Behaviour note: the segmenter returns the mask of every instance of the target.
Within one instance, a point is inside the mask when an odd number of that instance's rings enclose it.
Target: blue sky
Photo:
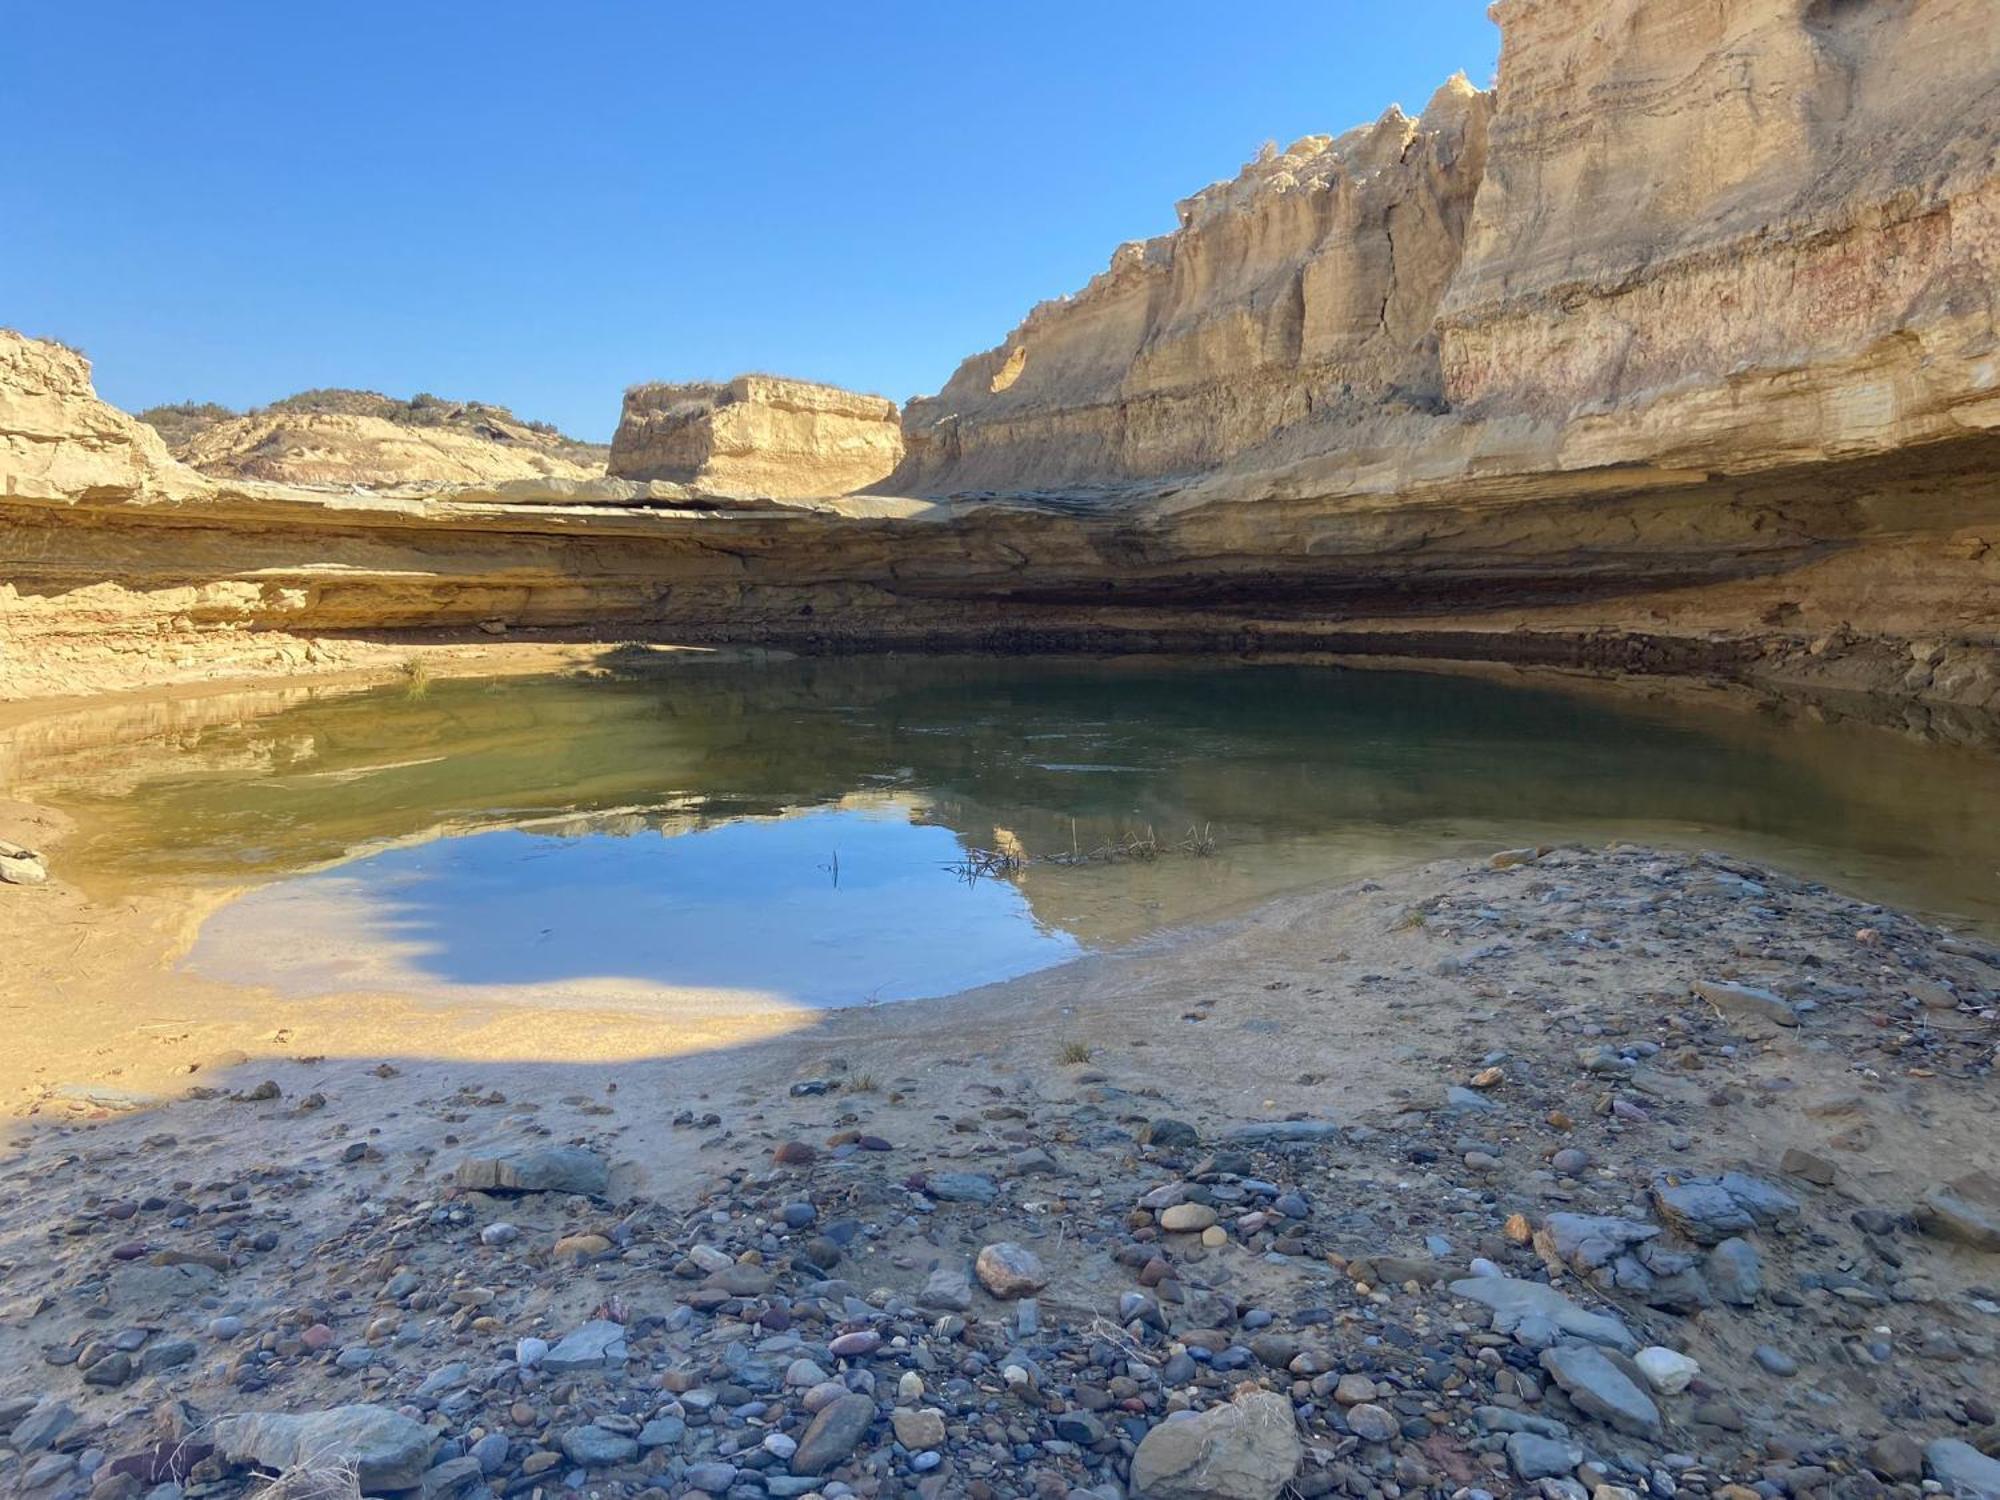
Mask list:
[[[186,397],[249,406],[304,387],[338,385],[496,400],[586,437],[608,437],[625,384],[766,369],[904,397],[937,390],[961,357],[998,342],[1034,302],[1079,288],[1121,242],[1170,230],[1175,200],[1236,171],[1264,140],[1339,131],[1398,103],[1414,113],[1453,70],[1490,84],[1499,40],[1479,0],[1344,0],[1272,11],[1207,3],[934,5],[431,4],[115,3],[57,6],[4,0],[12,143],[0,157],[0,323],[75,343],[94,358],[99,392],[128,409]]]

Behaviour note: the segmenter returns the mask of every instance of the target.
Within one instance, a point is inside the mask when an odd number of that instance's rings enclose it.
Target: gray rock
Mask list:
[[[1787,1378],[1798,1373],[1799,1366],[1796,1360],[1770,1344],[1759,1344],[1753,1348],[1752,1357],[1759,1366],[1770,1373]]]
[[[1337,1122],[1322,1120],[1297,1120],[1289,1121],[1243,1123],[1226,1128],[1219,1139],[1225,1144],[1240,1145],[1245,1144],[1323,1140],[1338,1135],[1342,1128]]]
[[[441,1367],[423,1380],[413,1394],[417,1400],[439,1395],[466,1382],[469,1374],[469,1365],[461,1360]]]
[[[1539,1361],[1578,1409],[1634,1436],[1658,1437],[1662,1430],[1662,1418],[1652,1398],[1600,1349],[1582,1344],[1563,1344],[1544,1351]]]
[[[934,1311],[963,1312],[970,1308],[972,1299],[971,1281],[966,1272],[961,1269],[942,1267],[931,1273],[918,1297],[918,1307]]]
[[[875,1419],[876,1410],[873,1398],[857,1393],[850,1393],[837,1398],[820,1410],[801,1438],[789,1465],[794,1476],[818,1476],[849,1456]]]
[[[1636,1339],[1620,1320],[1609,1315],[1585,1312],[1561,1292],[1543,1284],[1510,1277],[1472,1277],[1450,1283],[1453,1294],[1482,1304],[1492,1310],[1494,1330],[1503,1333],[1515,1333],[1526,1319],[1537,1319],[1570,1336],[1629,1352],[1639,1347]]]
[[[569,1429],[562,1434],[561,1447],[572,1462],[588,1467],[602,1467],[631,1461],[637,1456],[639,1445],[634,1438],[593,1424]]]
[[[468,1454],[479,1463],[483,1473],[490,1475],[504,1467],[510,1450],[510,1441],[504,1433],[493,1432],[486,1435],[473,1444]]]
[[[1038,1257],[1030,1250],[1014,1242],[999,1242],[983,1247],[976,1258],[975,1271],[981,1283],[994,1297],[1006,1300],[1027,1296],[1044,1288],[1048,1283],[1048,1275]]]
[[[1445,1094],[1444,1106],[1447,1112],[1453,1114],[1476,1114],[1495,1113],[1500,1110],[1500,1105],[1480,1092],[1461,1086],[1454,1085],[1448,1087]]]
[[[653,1418],[644,1425],[637,1436],[639,1446],[646,1449],[679,1445],[686,1433],[686,1423],[682,1418],[669,1415]]]
[[[484,1477],[484,1472],[478,1459],[468,1454],[441,1463],[426,1471],[422,1479],[421,1489],[423,1500],[439,1500],[458,1493]]]
[[[1558,1212],[1549,1214],[1535,1236],[1535,1248],[1552,1271],[1569,1270],[1585,1274],[1611,1263],[1628,1249],[1652,1239],[1663,1233],[1659,1226],[1613,1216]]]
[[[967,1202],[982,1205],[990,1204],[997,1198],[999,1190],[996,1180],[989,1175],[976,1173],[947,1172],[927,1175],[926,1190],[931,1197],[946,1202]]]
[[[52,1446],[75,1422],[76,1414],[69,1405],[53,1396],[44,1396],[17,1421],[9,1437],[9,1444],[21,1453],[30,1453]]]
[[[601,1368],[624,1361],[627,1353],[624,1325],[603,1320],[595,1320],[584,1324],[566,1336],[541,1357],[540,1367],[551,1374],[560,1374]]]
[[[109,1298],[115,1305],[132,1306],[148,1310],[163,1306],[192,1305],[202,1295],[215,1289],[222,1279],[220,1273],[208,1265],[193,1263],[163,1265],[136,1263],[121,1267],[109,1278]]]
[[[1928,1231],[1988,1252],[2000,1252],[2000,1178],[1980,1169],[1931,1189],[1924,1202],[1923,1224]]]
[[[1193,1149],[1199,1142],[1198,1133],[1192,1125],[1177,1119],[1163,1117],[1153,1120],[1139,1130],[1137,1138],[1141,1144],[1168,1150]]]
[[[22,1477],[20,1487],[23,1492],[30,1492],[47,1487],[70,1474],[76,1464],[76,1456],[66,1453],[45,1453],[28,1465]]]
[[[1694,983],[1694,992],[1725,1018],[1745,1022],[1761,1030],[1773,1027],[1796,1028],[1800,1020],[1789,1003],[1770,990],[1719,980],[1705,980]]]
[[[1928,1474],[1958,1500],[2000,1500],[2000,1461],[1985,1455],[1968,1443],[1957,1439],[1939,1439],[1928,1444],[1923,1453]]]
[[[1664,1176],[1653,1181],[1652,1194],[1662,1216],[1678,1232],[1697,1243],[1709,1246],[1759,1227],[1771,1227],[1798,1218],[1800,1201],[1776,1186],[1743,1173],[1731,1172],[1712,1177],[1691,1178],[1676,1182]]]
[[[1761,1258],[1752,1243],[1740,1238],[1730,1238],[1721,1242],[1710,1251],[1706,1267],[1706,1279],[1717,1297],[1724,1302],[1736,1306],[1750,1306],[1756,1303],[1763,1290]]]
[[[1526,1480],[1568,1475],[1583,1461],[1583,1449],[1571,1443],[1524,1431],[1516,1431],[1507,1438],[1505,1448],[1510,1467],[1517,1477]]]
[[[1275,1393],[1258,1391],[1191,1417],[1173,1418],[1151,1427],[1140,1443],[1131,1464],[1131,1492],[1148,1500],[1274,1500],[1297,1475],[1304,1457],[1290,1401]]]
[[[491,1193],[559,1192],[602,1197],[608,1189],[609,1167],[604,1157],[583,1147],[545,1147],[507,1156],[465,1159],[458,1164],[454,1180],[461,1188]]]
[[[169,1339],[154,1344],[141,1355],[140,1372],[145,1375],[152,1375],[190,1363],[198,1355],[198,1347],[192,1339]]]
[[[692,1488],[705,1494],[720,1495],[726,1494],[735,1483],[739,1471],[735,1465],[724,1461],[707,1461],[690,1465],[686,1471],[686,1481]]]
[[[1373,1403],[1358,1403],[1347,1410],[1346,1417],[1350,1430],[1365,1441],[1386,1443],[1396,1436],[1400,1429],[1395,1416],[1386,1409]]]
[[[363,1495],[418,1488],[437,1442],[428,1427],[380,1405],[348,1405],[305,1414],[249,1413],[223,1417],[212,1423],[210,1438],[226,1462],[280,1471],[302,1466],[353,1468]]]

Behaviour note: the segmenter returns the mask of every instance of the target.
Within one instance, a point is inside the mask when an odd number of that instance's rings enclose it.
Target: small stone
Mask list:
[[[919,1409],[897,1408],[891,1418],[897,1441],[910,1450],[917,1451],[942,1447],[946,1438],[946,1429],[943,1414],[934,1408]]]
[[[1729,1238],[1716,1245],[1709,1253],[1705,1268],[1707,1280],[1718,1298],[1732,1306],[1754,1306],[1762,1293],[1763,1287],[1761,1257],[1749,1241],[1739,1238]]]
[[[1505,1450],[1512,1473],[1525,1481],[1569,1475],[1584,1460],[1581,1448],[1569,1442],[1525,1431],[1511,1433],[1506,1440]]]
[[[613,1364],[622,1364],[627,1354],[625,1328],[620,1324],[604,1320],[595,1320],[580,1326],[543,1354],[540,1364],[552,1375],[604,1368]]]
[[[994,1297],[1007,1300],[1030,1295],[1047,1286],[1048,1276],[1040,1260],[1033,1252],[1014,1242],[999,1242],[982,1247],[975,1261],[975,1271],[981,1283]]]
[[[1142,1127],[1138,1133],[1140,1144],[1168,1150],[1190,1150],[1199,1144],[1199,1136],[1193,1126],[1177,1119],[1159,1118]]]
[[[1349,1427],[1358,1437],[1370,1442],[1387,1442],[1396,1436],[1400,1430],[1397,1420],[1387,1409],[1372,1403],[1360,1403],[1350,1408],[1346,1414]]]
[[[1675,1394],[1685,1390],[1701,1369],[1693,1358],[1661,1346],[1650,1346],[1639,1351],[1634,1357],[1634,1361],[1653,1389],[1663,1394]]]
[[[852,1452],[875,1418],[875,1402],[866,1395],[851,1393],[839,1397],[820,1410],[801,1438],[790,1464],[791,1472],[799,1477],[816,1476],[843,1460]]]
[[[1170,1232],[1197,1233],[1217,1223],[1217,1215],[1214,1209],[1204,1204],[1188,1202],[1173,1205],[1163,1210],[1159,1217],[1161,1228]]]
[[[1772,1374],[1784,1377],[1796,1375],[1799,1369],[1798,1362],[1771,1344],[1759,1344],[1752,1351],[1753,1360],[1762,1368]]]

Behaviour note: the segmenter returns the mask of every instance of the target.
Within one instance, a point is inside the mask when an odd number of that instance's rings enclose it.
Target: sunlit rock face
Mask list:
[[[1457,263],[1485,159],[1494,98],[1458,77],[1439,90],[1416,120],[1393,107],[1377,121],[1337,137],[1308,136],[1281,152],[1271,147],[1233,179],[1182,201],[1174,233],[1121,247],[1108,269],[1075,296],[1040,305],[999,347],[966,360],[938,396],[911,402],[904,421],[911,455],[892,484],[920,490],[1045,488],[1196,471],[1214,466],[1299,423],[1381,407],[1434,410],[1443,390],[1433,323]]]
[[[646,384],[627,391],[608,469],[613,477],[676,482],[730,494],[752,494],[786,499],[841,495],[864,489],[888,477],[902,456],[903,442],[896,406],[886,399],[820,384],[747,374],[724,384]]]
[[[1274,490],[1283,465],[1319,458],[1314,480],[1332,491],[1409,489],[1420,483],[1634,464],[1764,467],[1948,439],[2000,423],[1994,311],[2000,288],[2000,16],[1986,0],[1750,0],[1722,6],[1700,0],[1502,0],[1500,85],[1490,94],[1454,79],[1411,121],[1397,111],[1339,138],[1310,137],[1183,202],[1174,233],[1120,249],[1109,270],[1076,295],[1040,306],[997,348],[967,360],[941,393],[906,409],[910,455],[896,481],[919,493],[1016,492],[1234,472]]]
[[[1580,405],[1631,401],[1688,382],[1717,384],[1751,370],[1796,370],[1869,356],[1882,341],[1906,336],[1951,359],[1993,336],[1993,293],[2000,274],[2000,193],[1993,154],[2000,135],[2000,15],[1987,0],[1739,0],[1728,5],[1671,0],[1584,5],[1571,0],[1502,0],[1501,102],[1461,264],[1442,311],[1446,393],[1453,406],[1562,414]],[[1899,393],[1883,390],[1821,413],[1829,445],[1890,415]],[[1893,349],[1874,354],[1886,373],[1904,367]]]
[[[328,632],[491,625],[656,632],[684,639],[1025,649],[1303,649],[1542,662],[1860,689],[1907,701],[2000,711],[2000,13],[1986,0],[1503,0],[1500,81],[1490,93],[1454,79],[1422,111],[1265,153],[1236,178],[1186,200],[1173,233],[1121,251],[1077,296],[1046,305],[900,418],[881,399],[768,377],[630,392],[606,480],[537,479],[338,496],[185,469],[92,395],[80,359],[18,338],[0,347],[0,556],[20,560],[0,582],[0,692],[67,690],[186,654],[227,631]]]

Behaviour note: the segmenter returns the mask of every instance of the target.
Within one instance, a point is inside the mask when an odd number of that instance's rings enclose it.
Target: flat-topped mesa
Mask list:
[[[1299,423],[1325,423],[1339,411],[1434,410],[1443,390],[1432,324],[1457,262],[1483,166],[1494,97],[1458,76],[1439,89],[1418,119],[1392,107],[1376,121],[1336,137],[1308,136],[1282,151],[1270,146],[1236,176],[1178,204],[1179,227],[1168,235],[1120,247],[1107,270],[1074,296],[1042,304],[997,348],[965,361],[937,397],[910,402],[904,421],[910,456],[893,485],[919,493],[1047,488],[1188,473],[1211,468]]]
[[[716,493],[798,499],[848,494],[876,485],[895,470],[904,453],[897,405],[887,399],[822,384],[762,375],[741,375],[726,383],[645,384],[628,389],[610,454],[609,473],[614,478],[673,481]]]

